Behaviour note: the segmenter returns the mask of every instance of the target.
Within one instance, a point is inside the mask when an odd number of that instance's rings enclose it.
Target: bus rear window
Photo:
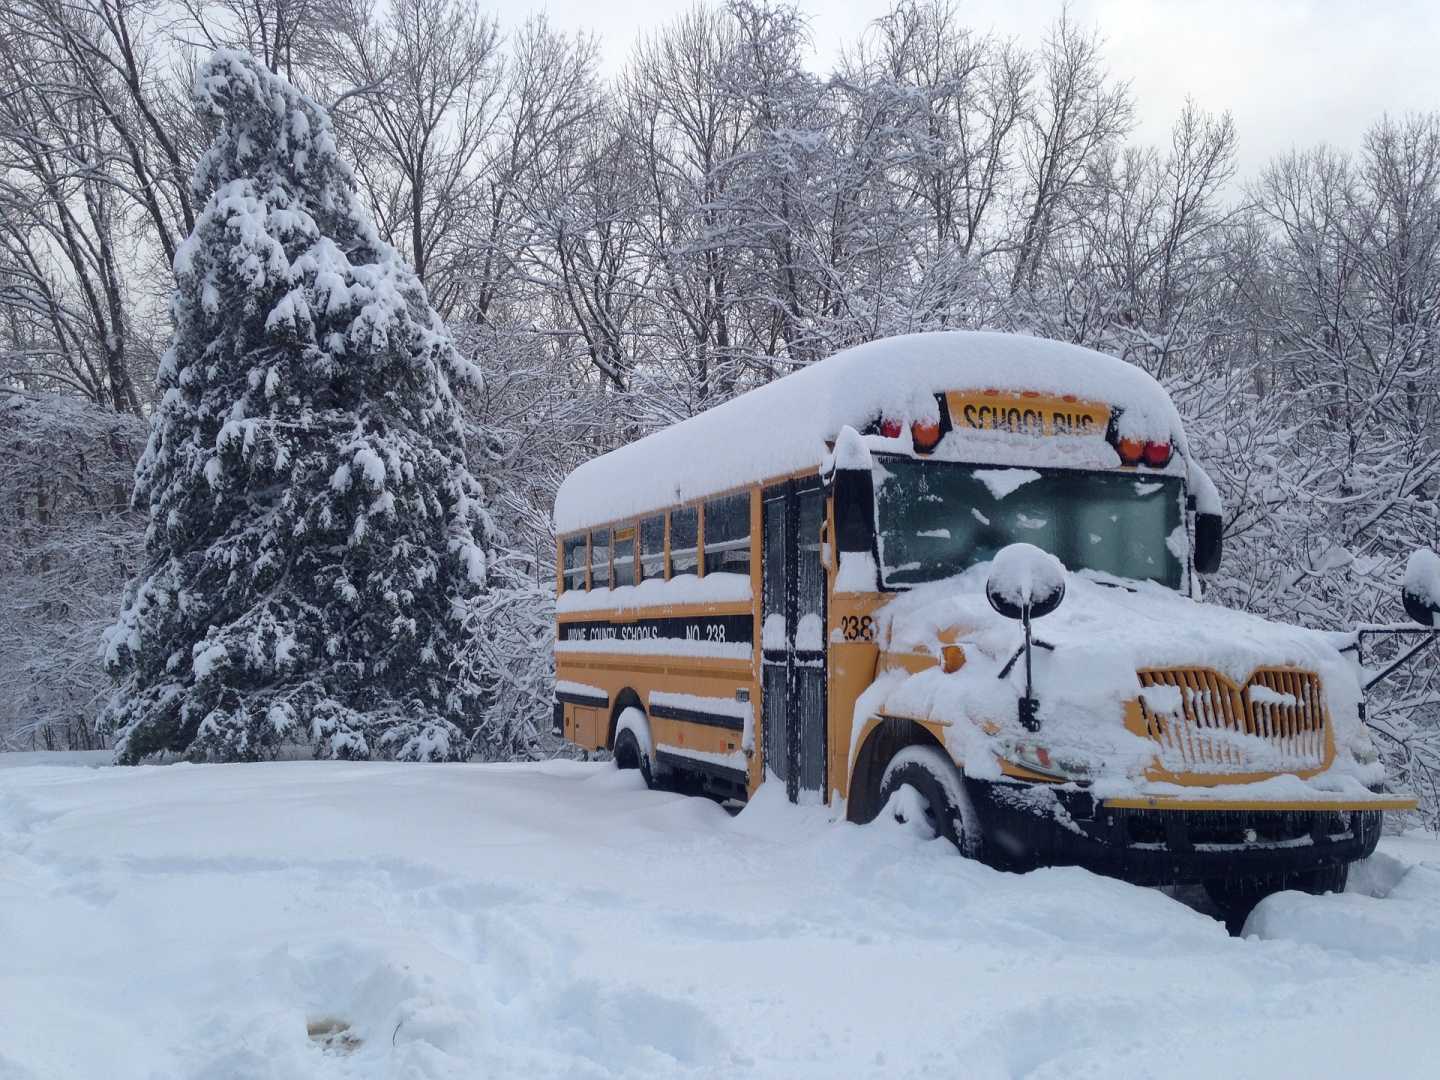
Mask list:
[[[697,573],[698,565],[698,512],[694,506],[670,511],[670,556],[672,576]]]
[[[705,505],[705,573],[729,572],[748,575],[750,567],[750,497],[748,493],[741,493],[707,501]]]
[[[639,529],[640,551],[642,578],[648,580],[664,577],[664,516],[658,515],[642,520]]]
[[[563,542],[563,579],[565,591],[582,590],[586,587],[587,538],[585,534],[566,538]]]
[[[591,535],[591,588],[608,588],[610,584],[610,534],[608,529],[593,531]]]

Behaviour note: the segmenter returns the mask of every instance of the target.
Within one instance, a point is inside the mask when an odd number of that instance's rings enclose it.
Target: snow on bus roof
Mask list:
[[[819,466],[842,426],[862,429],[882,414],[912,419],[936,417],[935,394],[951,390],[1034,391],[1105,403],[1124,410],[1122,422],[1126,435],[1174,440],[1184,450],[1182,425],[1174,407],[1161,385],[1141,369],[1115,357],[1055,340],[996,332],[946,331],[889,337],[850,348],[581,465],[560,485],[555,504],[555,525],[562,532],[653,511],[743,485]]]

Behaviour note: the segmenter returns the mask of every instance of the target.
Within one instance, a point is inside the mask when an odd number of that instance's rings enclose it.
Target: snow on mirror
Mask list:
[[[1015,543],[1003,548],[994,558],[986,585],[987,598],[994,609],[1006,618],[1021,619],[1028,612],[1029,618],[1039,618],[1052,612],[1059,606],[1065,595],[1065,567],[1056,557],[1031,544]]]
[[[1432,550],[1422,548],[1413,551],[1407,563],[1402,592],[1402,598],[1406,612],[1415,621],[1426,626],[1434,626],[1436,614],[1440,612],[1440,556]]]

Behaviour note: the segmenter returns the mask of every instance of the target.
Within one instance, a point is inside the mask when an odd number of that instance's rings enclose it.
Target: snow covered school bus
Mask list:
[[[1282,887],[1323,891],[1342,887],[1348,864],[1374,850],[1384,810],[1412,808],[1413,799],[1384,793],[1384,774],[1364,723],[1358,665],[1338,636],[1278,624],[1201,601],[1198,575],[1219,567],[1221,510],[1216,490],[1189,449],[1178,413],[1159,384],[1132,364],[1076,346],[1007,334],[952,332],[897,337],[854,347],[580,466],[557,493],[556,733],[585,749],[607,749],[648,781],[745,800],[763,784],[782,784],[791,801],[827,802],[858,823],[888,812],[1002,869],[1073,863],[1142,883],[1205,882],[1219,903],[1235,911]]]

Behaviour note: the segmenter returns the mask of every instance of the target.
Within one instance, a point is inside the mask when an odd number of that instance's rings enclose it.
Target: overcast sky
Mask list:
[[[1237,124],[1241,173],[1248,177],[1276,153],[1322,141],[1355,149],[1365,128],[1383,114],[1440,109],[1440,0],[1072,0],[1072,10],[1081,23],[1098,26],[1106,38],[1110,69],[1131,82],[1138,108],[1138,138],[1160,145],[1187,94],[1210,111],[1230,110]],[[689,0],[538,0],[531,7],[549,12],[552,23],[565,28],[586,27],[603,35],[609,71],[622,65],[637,35],[690,6]],[[1061,8],[1058,0],[960,0],[959,9],[965,24],[1035,44]],[[801,7],[810,13],[818,69],[889,5],[888,0],[802,0]]]

